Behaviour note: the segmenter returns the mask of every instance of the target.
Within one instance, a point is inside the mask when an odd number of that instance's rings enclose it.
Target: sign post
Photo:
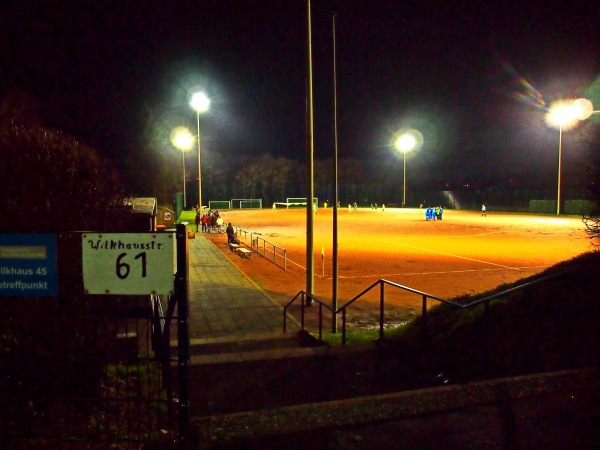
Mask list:
[[[173,233],[166,233],[82,233],[83,275],[84,287],[87,294],[144,295],[160,294],[165,295],[172,295],[174,291],[174,257],[175,239]]]

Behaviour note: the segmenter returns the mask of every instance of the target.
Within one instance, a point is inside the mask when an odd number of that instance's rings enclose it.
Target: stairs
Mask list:
[[[374,343],[364,345],[340,347],[317,346],[314,338],[302,333],[270,333],[195,340],[191,341],[188,375],[190,391],[190,417],[209,416],[243,412],[323,401],[334,400],[365,394],[365,385],[369,393],[390,391],[374,378],[376,370],[382,370],[381,361],[389,367],[388,358],[382,359],[381,352]]]
[[[254,361],[311,355],[319,344],[313,337],[305,333],[259,333],[244,335],[202,339],[191,339],[190,344],[190,362],[192,366],[233,362]]]
[[[474,448],[476,442],[481,448],[509,449],[521,446],[530,448],[535,442],[544,442],[546,449],[576,439],[580,448],[592,448],[599,403],[597,370],[570,371],[415,390],[406,380],[404,369],[396,360],[374,343],[359,346],[337,347],[317,346],[300,333],[268,333],[191,341],[191,364],[189,368],[190,403],[190,449],[286,448],[293,449],[318,448],[380,448],[402,444],[409,448]]]

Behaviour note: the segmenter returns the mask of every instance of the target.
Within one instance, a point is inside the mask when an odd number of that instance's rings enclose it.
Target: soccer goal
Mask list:
[[[232,199],[231,204],[233,209],[262,209],[262,199]]]
[[[305,197],[303,198],[286,198],[286,204],[288,208],[291,207],[298,207],[307,206],[307,198]],[[318,198],[314,197],[316,198],[313,198],[313,203],[317,208],[319,204]]]
[[[231,209],[231,202],[229,201],[209,201],[209,210],[227,210]]]

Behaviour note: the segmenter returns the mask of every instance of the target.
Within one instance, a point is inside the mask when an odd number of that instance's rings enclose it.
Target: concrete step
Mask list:
[[[190,340],[190,362],[192,366],[197,365],[216,364],[230,362],[255,361],[269,359],[274,359],[314,355],[320,347],[325,351],[326,347],[321,345],[313,338],[306,333],[298,332],[291,333],[260,333]],[[176,358],[177,351],[176,344],[172,342],[172,353]]]
[[[305,403],[348,398],[358,395],[375,394],[399,390],[406,387],[401,376],[392,376],[391,385],[389,378],[377,375],[381,370],[389,374],[398,370],[397,364],[373,344],[367,346],[274,348],[249,351],[191,356],[192,364],[187,370],[190,389],[190,413],[195,416],[231,413],[295,405]]]

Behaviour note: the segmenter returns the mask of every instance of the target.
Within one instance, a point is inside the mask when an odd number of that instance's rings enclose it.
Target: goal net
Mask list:
[[[231,205],[233,209],[262,209],[262,199],[231,199]]]
[[[214,210],[212,209],[219,210],[227,210],[231,209],[231,202],[227,200],[223,201],[209,201],[209,210]]]

